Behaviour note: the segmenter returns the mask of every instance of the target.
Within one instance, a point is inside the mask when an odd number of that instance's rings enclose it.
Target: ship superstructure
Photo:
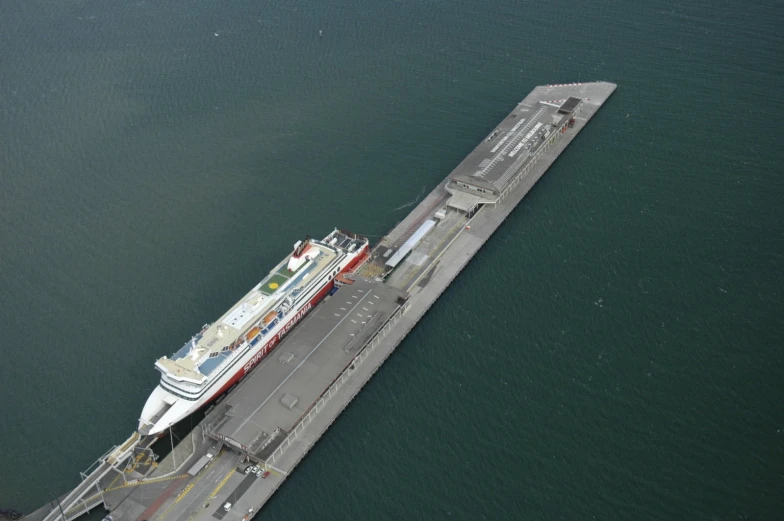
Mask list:
[[[214,323],[207,324],[172,356],[159,359],[154,365],[162,374],[160,382],[146,402],[139,423],[139,433],[146,435],[158,434],[213,400],[242,378],[270,352],[293,326],[303,318],[334,286],[334,279],[339,275],[354,269],[368,257],[368,242],[366,238],[345,231],[335,230],[321,241],[308,238],[295,244],[293,252],[279,264],[247,294]]]

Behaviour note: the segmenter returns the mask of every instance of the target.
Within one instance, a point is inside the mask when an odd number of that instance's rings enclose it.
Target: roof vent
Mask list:
[[[295,407],[299,400],[294,396],[288,393],[286,393],[280,400],[281,404],[291,410]]]

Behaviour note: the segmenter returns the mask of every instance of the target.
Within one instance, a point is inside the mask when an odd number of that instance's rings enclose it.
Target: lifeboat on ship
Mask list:
[[[246,335],[246,342],[253,344],[256,339],[261,332],[261,328],[259,327],[253,327]]]

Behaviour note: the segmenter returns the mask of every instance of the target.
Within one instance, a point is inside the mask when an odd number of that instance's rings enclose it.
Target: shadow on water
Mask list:
[[[195,427],[204,419],[206,407],[204,409],[197,411],[179,422],[171,430],[172,437],[168,433],[159,439],[152,445],[152,449],[158,457],[157,461],[161,461],[171,453],[172,449],[172,445],[176,446],[188,437]]]

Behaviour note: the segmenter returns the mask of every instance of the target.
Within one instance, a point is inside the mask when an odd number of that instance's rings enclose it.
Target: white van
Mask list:
[[[223,507],[226,512],[228,512],[231,508],[232,504],[230,502],[226,502],[228,503],[225,503],[224,507]]]

